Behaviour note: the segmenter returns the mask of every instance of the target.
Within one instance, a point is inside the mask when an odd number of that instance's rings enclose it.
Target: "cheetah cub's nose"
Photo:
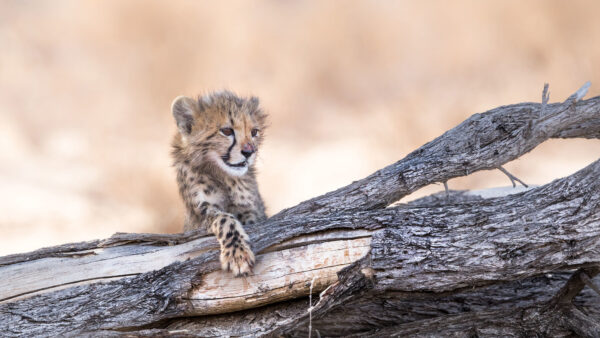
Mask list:
[[[242,146],[241,154],[246,158],[249,158],[255,151],[254,147],[251,144],[247,143]]]

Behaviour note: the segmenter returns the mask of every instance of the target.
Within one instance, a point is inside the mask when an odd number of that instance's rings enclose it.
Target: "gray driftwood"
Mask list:
[[[582,101],[587,85],[562,103],[548,104],[545,87],[542,103],[527,103],[505,106],[475,115],[399,161],[345,187],[287,209],[248,230],[258,256],[257,273],[245,279],[235,279],[219,271],[217,242],[202,232],[171,235],[141,234],[117,234],[109,239],[64,245],[0,258],[0,333],[17,336],[56,335],[224,336],[303,336],[310,335],[406,336],[459,335],[523,336],[536,335],[565,336],[569,335],[600,336],[600,296],[595,293],[600,262],[600,159],[571,175],[539,187],[519,190],[493,198],[484,198],[476,194],[450,191],[405,204],[391,204],[422,187],[481,170],[499,169],[502,165],[523,155],[549,138],[600,138],[600,97]],[[307,296],[313,292],[311,305]]]

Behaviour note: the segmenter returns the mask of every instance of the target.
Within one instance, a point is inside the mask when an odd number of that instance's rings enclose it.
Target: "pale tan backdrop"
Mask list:
[[[169,158],[169,143],[175,129],[169,109],[172,98],[180,94],[192,95],[223,88],[259,96],[271,117],[271,129],[258,161],[260,186],[271,213],[359,179],[398,159],[477,112],[505,104],[540,100],[544,81],[550,83],[551,101],[563,100],[587,80],[592,80],[591,96],[600,93],[600,1],[264,1],[53,1],[0,1],[0,255],[61,243],[106,237],[115,232],[178,232],[182,222],[182,211]],[[526,182],[541,184],[576,171],[600,156],[599,140],[551,141],[506,167]],[[510,184],[499,171],[479,173],[449,182],[451,188],[483,188]],[[437,184],[416,193],[420,195],[443,189]]]

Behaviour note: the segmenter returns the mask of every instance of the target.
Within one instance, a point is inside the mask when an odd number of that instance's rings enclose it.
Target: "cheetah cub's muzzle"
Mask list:
[[[223,148],[224,154],[220,155],[218,151],[211,152],[209,156],[211,160],[215,162],[222,170],[232,176],[243,176],[253,164],[256,156],[257,140],[259,131],[258,128],[252,128],[248,134],[241,128],[236,129],[229,127],[224,127],[219,130],[220,136],[227,138],[227,142]]]

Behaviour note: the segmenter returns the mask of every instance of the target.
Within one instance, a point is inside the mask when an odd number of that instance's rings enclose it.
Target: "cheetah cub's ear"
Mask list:
[[[193,124],[195,118],[199,112],[199,106],[197,101],[193,99],[183,96],[178,96],[173,102],[171,107],[173,115],[180,133],[185,136],[191,134]]]

